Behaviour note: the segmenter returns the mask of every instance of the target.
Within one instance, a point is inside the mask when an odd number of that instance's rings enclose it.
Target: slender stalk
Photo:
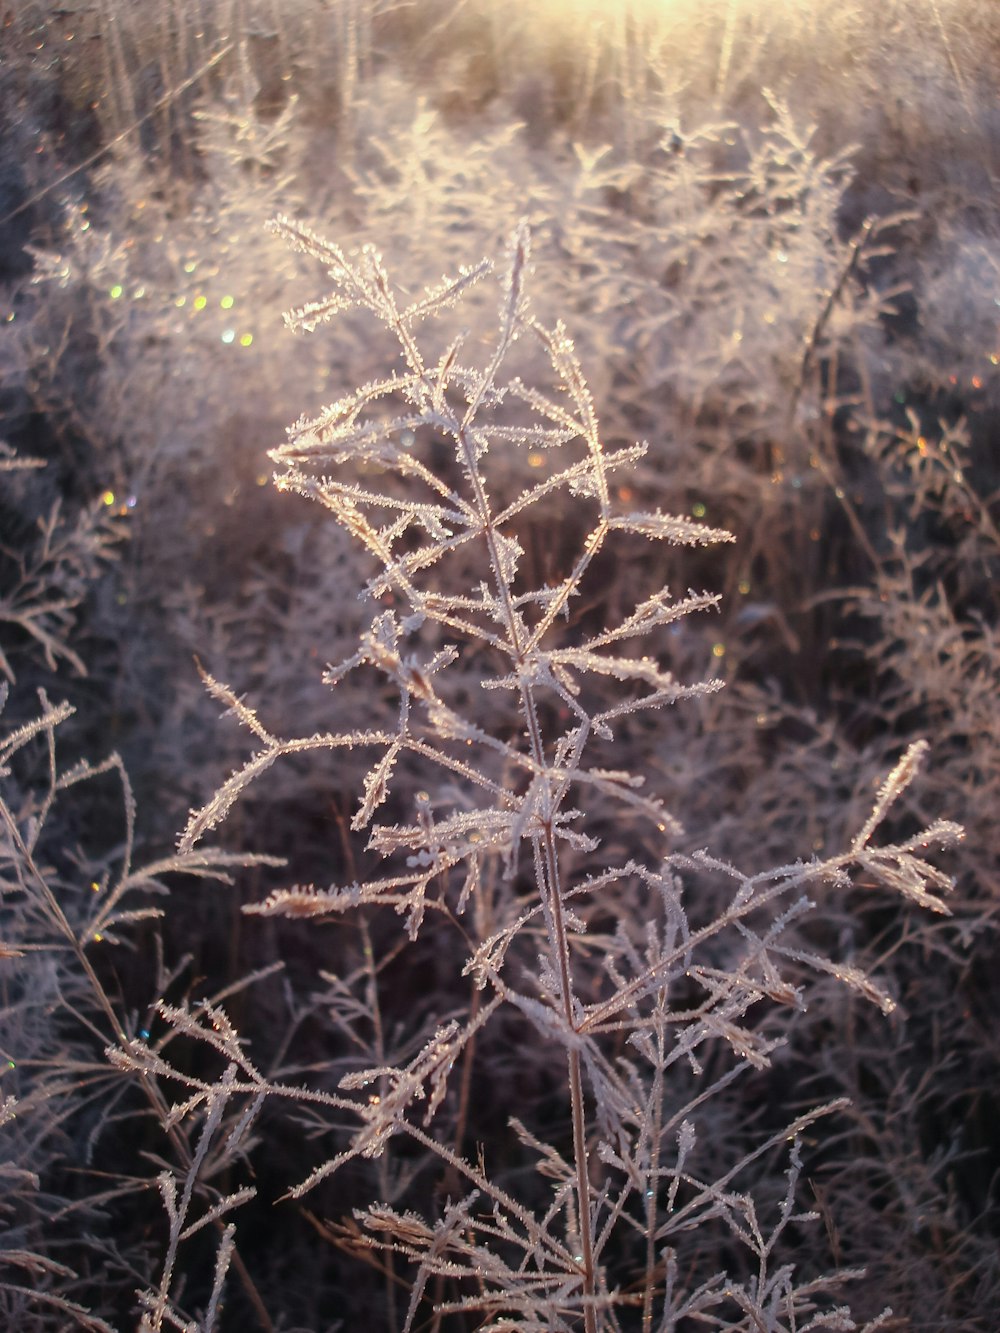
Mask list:
[[[586,1333],[597,1333],[596,1314],[593,1299],[596,1291],[593,1228],[590,1205],[589,1165],[586,1142],[586,1126],[582,1071],[579,1051],[574,1047],[567,1051],[579,1228],[584,1279],[583,1290]],[[544,875],[538,877],[548,890],[548,914],[553,926],[553,945],[558,961],[564,1016],[569,1026],[575,1030],[569,948],[561,898],[558,860],[551,820],[544,823],[543,847],[544,853]]]
[[[583,1271],[585,1333],[597,1333],[596,1313],[593,1299],[596,1291],[593,1228],[590,1205],[590,1191],[582,1069],[578,1050],[570,1049],[567,1054],[579,1226]],[[547,915],[552,931],[551,945],[559,973],[564,1018],[571,1029],[575,1026],[569,946],[563,913],[558,859],[551,810],[542,823],[541,843],[542,859],[536,878],[541,896],[547,899]],[[473,410],[471,406],[457,434],[463,449],[467,474],[474,493],[474,503],[487,544],[494,585],[502,606],[512,656],[519,666],[524,661],[524,648],[508,582],[503,576],[493,513],[468,432]],[[549,769],[532,686],[522,682],[520,691],[532,758],[539,774],[547,774]]]
[[[655,1284],[655,1240],[659,1173],[662,1139],[663,1102],[664,1082],[663,1073],[666,1059],[664,1026],[660,1025],[656,1032],[657,1062],[654,1070],[651,1090],[652,1126],[650,1133],[650,1162],[646,1177],[645,1222],[646,1255],[642,1315],[642,1333],[652,1333],[653,1303]],[[661,990],[658,1000],[658,1008],[662,1014],[666,1009],[666,993]]]
[[[376,1063],[381,1066],[387,1062],[387,1054],[379,995],[378,972],[367,916],[361,912],[359,928],[362,940],[364,964],[368,980],[366,996],[373,1030],[373,1044]],[[386,1322],[390,1333],[398,1327],[396,1293],[397,1278],[394,1253],[390,1250],[385,1255],[384,1271],[386,1280]],[[338,802],[332,801],[331,806],[340,836],[345,863],[352,879],[358,876],[347,822]],[[379,1188],[384,1201],[389,1199],[388,1155],[382,1152],[378,1159]],[[383,1076],[379,1081],[379,1096],[383,1098],[387,1095],[387,1079]]]

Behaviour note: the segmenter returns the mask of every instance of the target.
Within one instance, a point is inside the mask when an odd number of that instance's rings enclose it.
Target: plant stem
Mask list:
[[[598,1333],[594,1300],[596,1288],[582,1069],[578,1050],[574,1046],[567,1051],[578,1217],[582,1262],[585,1333]],[[553,811],[549,808],[541,822],[541,834],[535,837],[537,886],[546,908],[551,931],[550,943],[558,968],[564,1017],[569,1028],[575,1030],[575,1021],[569,947],[562,908],[558,859],[553,828]],[[474,505],[483,529],[495,588],[503,608],[504,625],[515,666],[523,666],[525,650],[509,585],[502,572],[494,517],[468,429],[477,404],[474,400],[462,424],[455,431],[464,455],[466,473],[474,493]],[[522,679],[520,690],[531,755],[538,775],[550,775],[532,686]],[[499,361],[509,330],[494,359]]]
[[[574,1047],[567,1051],[575,1169],[578,1201],[578,1219],[584,1276],[585,1325],[586,1333],[597,1333],[596,1314],[593,1302],[595,1291],[595,1276],[589,1178],[582,1070],[579,1051]],[[558,861],[551,821],[544,824],[545,880],[548,888],[550,916],[554,930],[554,945],[558,960],[564,1015],[569,1026],[575,1030],[569,951],[561,900]]]

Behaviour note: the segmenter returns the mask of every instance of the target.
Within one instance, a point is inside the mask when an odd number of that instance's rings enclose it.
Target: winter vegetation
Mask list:
[[[1000,33],[992,0],[886,0],[882,4],[733,0],[281,0],[16,0],[0,17],[0,1323],[26,1333],[516,1329],[576,1333],[994,1332],[1000,1300],[998,948],[1000,429]]]

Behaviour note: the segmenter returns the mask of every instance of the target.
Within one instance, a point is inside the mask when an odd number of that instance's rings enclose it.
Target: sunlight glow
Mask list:
[[[698,19],[716,22],[727,15],[734,19],[741,16],[749,18],[759,16],[764,8],[758,0],[621,0],[615,5],[609,5],[606,0],[547,0],[542,8],[545,16],[554,15],[567,20],[587,18],[600,20],[657,19],[677,20]],[[815,0],[775,0],[767,7],[774,15],[792,12],[804,15],[819,8]]]

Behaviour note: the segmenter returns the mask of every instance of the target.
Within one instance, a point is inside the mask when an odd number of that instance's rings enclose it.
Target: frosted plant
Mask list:
[[[422,325],[492,271],[486,261],[400,305],[377,252],[368,246],[356,259],[285,218],[275,228],[329,271],[334,293],[290,313],[291,326],[308,331],[348,307],[365,309],[396,338],[401,362],[391,374],[298,421],[274,455],[278,486],[319,503],[369,552],[374,569],[363,591],[373,613],[353,655],[325,672],[331,687],[358,671],[389,681],[399,697],[395,726],[278,739],[227,687],[208,676],[209,690],[257,737],[258,750],[189,821],[179,848],[189,854],[257,777],[284,756],[319,750],[375,752],[351,825],[389,865],[385,875],[279,889],[244,909],[254,915],[317,918],[390,904],[414,940],[433,918],[471,917],[464,968],[479,997],[466,1014],[440,1020],[423,1047],[404,1062],[355,1069],[340,1080],[341,1095],[301,1094],[333,1112],[326,1134],[342,1137],[344,1110],[352,1108],[359,1127],[291,1192],[298,1197],[353,1159],[379,1157],[403,1134],[441,1161],[455,1189],[433,1220],[381,1203],[361,1214],[372,1241],[418,1265],[404,1327],[413,1328],[423,1301],[530,1329],[678,1328],[697,1318],[721,1328],[855,1328],[845,1309],[825,1303],[832,1278],[799,1283],[774,1251],[792,1221],[801,1132],[835,1105],[804,1114],[742,1158],[724,1165],[698,1145],[705,1104],[747,1071],[768,1066],[812,974],[833,975],[890,1013],[895,999],[861,970],[811,949],[800,927],[819,895],[847,884],[852,869],[937,912],[950,880],[924,859],[927,848],[952,844],[961,830],[943,820],[890,847],[872,841],[886,814],[913,780],[926,746],[911,746],[885,781],[871,814],[843,854],[747,877],[708,854],[669,853],[676,822],[636,771],[629,729],[666,705],[714,691],[715,684],[678,682],[663,661],[659,631],[717,603],[712,594],[643,587],[637,560],[635,599],[608,623],[599,585],[614,546],[635,558],[648,541],[692,545],[730,540],[728,534],[676,516],[630,508],[618,479],[644,454],[644,445],[605,449],[587,384],[565,328],[544,329],[527,309],[528,233],[516,231],[502,276],[499,330],[487,348],[462,335],[429,356]],[[514,1009],[539,1047],[563,1052],[568,1130],[549,1143],[511,1109],[513,1131],[551,1189],[548,1204],[522,1200],[436,1127],[449,1098],[449,1074],[498,1012]],[[679,1261],[690,1233],[721,1226],[752,1258],[744,1273],[695,1276]],[[787,1190],[766,1219],[738,1181],[749,1165],[791,1139]],[[617,861],[591,831],[610,808],[636,854]],[[518,495],[505,494],[508,453],[524,449],[538,478]],[[425,775],[404,822],[377,822],[404,802],[393,785],[412,767]],[[720,877],[722,910],[702,921],[691,885]],[[542,353],[555,390],[529,382],[527,343]]]
[[[66,663],[81,675],[87,674],[84,662],[73,646],[72,635],[81,604],[93,584],[116,553],[115,545],[125,534],[99,499],[73,516],[64,515],[60,501],[53,503],[45,515],[32,514],[38,498],[5,482],[2,495],[8,534],[0,545],[0,676],[16,680],[11,658],[30,645],[40,654],[49,670],[55,671],[60,663]],[[0,477],[44,467],[44,459],[20,458],[0,440]],[[17,547],[9,544],[16,531],[21,540]]]
[[[715,1035],[652,1081],[650,1061],[633,1054],[641,1107],[695,1127],[683,1167],[706,1184],[772,1132],[794,1085],[815,1101],[854,1100],[832,1135],[807,1127],[806,1192],[816,1187],[837,1264],[869,1266],[852,1304],[872,1316],[891,1298],[903,1323],[992,1328],[996,1306],[954,1237],[987,1229],[993,1208],[984,1090],[993,1078],[988,969],[955,942],[988,939],[996,870],[996,476],[983,406],[996,387],[990,276],[988,97],[992,3],[956,4],[801,14],[787,6],[600,7],[572,32],[537,7],[367,1],[173,8],[100,6],[15,5],[1,96],[17,144],[0,185],[12,270],[32,216],[37,283],[12,290],[3,321],[3,430],[30,452],[64,450],[63,516],[79,512],[70,492],[138,497],[127,558],[98,588],[90,630],[123,648],[118,671],[71,638],[69,619],[36,621],[92,671],[88,699],[113,688],[116,735],[140,784],[156,783],[160,829],[205,797],[232,762],[197,713],[191,653],[257,700],[271,741],[336,717],[393,736],[401,693],[395,676],[361,664],[327,697],[308,660],[350,660],[365,612],[343,530],[268,492],[256,456],[287,409],[386,375],[385,332],[362,306],[343,312],[332,348],[282,337],[278,309],[299,262],[258,224],[304,199],[346,246],[371,233],[409,292],[532,217],[532,311],[543,325],[565,318],[600,409],[605,447],[649,435],[648,455],[611,482],[611,504],[691,512],[739,534],[719,616],[686,617],[619,651],[656,654],[680,680],[697,679],[714,640],[730,689],[661,717],[651,709],[614,721],[611,742],[592,734],[583,759],[659,786],[695,833],[674,861],[656,822],[577,782],[575,828],[601,846],[559,844],[575,994],[594,1004],[636,973],[656,874],[674,876],[693,952],[691,976],[670,978],[665,1001],[674,1033],[702,1007],[711,975],[739,973],[747,943],[727,913],[738,883],[721,858],[758,872],[802,848],[824,858],[850,843],[884,774],[913,737],[934,735],[934,773],[902,794],[873,843],[911,837],[930,810],[954,810],[970,829],[962,890],[984,905],[977,925],[956,894],[951,920],[888,905],[863,868],[850,894],[809,884],[823,911],[793,915],[779,936],[755,926],[794,989],[810,952],[873,971],[894,1015],[864,1014],[832,973],[810,982],[808,1015],[773,998],[717,1014]],[[377,1069],[338,1106],[298,1107],[321,1137],[266,1135],[270,1178],[293,1182],[350,1148],[348,1099],[367,1124],[437,1030],[497,1002],[464,1044],[427,1131],[463,1156],[483,1142],[489,1181],[539,1219],[548,1205],[545,1144],[574,1158],[552,1073],[568,1067],[556,1043],[530,1033],[545,931],[526,837],[519,856],[485,847],[464,913],[451,916],[470,861],[433,880],[416,942],[373,900],[333,930],[269,921],[242,937],[299,963],[323,949],[327,983],[308,1060],[311,1086]],[[577,647],[664,582],[717,588],[724,550],[670,553],[618,531],[601,548],[545,647]],[[367,868],[315,869],[331,831],[314,812],[341,809],[384,748],[335,746],[323,763],[287,763],[240,813],[313,862],[298,874],[367,884]],[[463,1176],[446,1164],[430,1200],[428,1159],[401,1129],[301,1202],[342,1216],[363,1190],[399,1215],[418,1209],[433,1230]],[[498,651],[428,619],[401,637],[400,656],[428,660],[448,642],[461,654],[433,678],[446,702],[499,742],[521,745],[519,690],[481,687],[510,670]],[[388,826],[474,814],[480,843],[492,793],[402,744],[373,818]],[[556,585],[598,518],[592,501],[557,489],[514,516],[507,530],[522,547],[515,592]],[[34,1002],[4,1017],[21,1082],[34,1055],[18,1016],[33,1024],[59,1087],[47,1005],[68,991],[44,922],[27,957],[3,962]],[[665,1308],[667,1264],[647,1262],[633,1193],[598,1259],[622,1322],[647,1272],[651,1311]],[[675,1310],[720,1268],[744,1282],[735,1233],[721,1211],[676,1237]],[[498,436],[480,463],[497,514],[585,447],[512,447]],[[133,1280],[170,1319],[210,1297],[200,1233]],[[632,1025],[661,1018],[633,1012],[581,1042],[591,1180],[596,1190],[620,1169],[593,1156],[615,1123],[598,1119],[594,1048],[618,1069]],[[494,290],[485,280],[416,336],[430,366],[457,327],[471,328],[458,359],[479,369]],[[476,536],[413,577],[427,591],[489,587],[489,556]],[[892,258],[845,244],[864,211],[905,203],[921,213]],[[754,1197],[765,1234],[784,1196],[783,1157],[765,1152],[728,1189]],[[487,1076],[516,1093],[520,1140],[495,1146],[475,1099]],[[467,489],[448,435],[422,426],[408,448],[461,495]],[[47,665],[42,639],[5,620],[0,639],[21,687]],[[528,775],[497,748],[444,746],[520,797]],[[366,462],[326,469],[405,501],[422,483]],[[69,875],[57,818],[45,830],[61,896],[90,905],[89,875]],[[178,927],[210,958],[223,906],[204,897]],[[571,707],[539,686],[538,715],[550,753],[573,719]],[[447,1275],[447,1252],[422,1288],[424,1312],[476,1290]],[[880,323],[879,301],[897,281],[912,284],[922,318]],[[259,1018],[233,1011],[259,1065],[285,1010]],[[754,1034],[773,1072],[754,1073],[726,1038],[722,1020]],[[28,553],[3,514],[0,542],[17,551],[0,581],[8,612]],[[512,346],[499,380],[542,374],[531,333]],[[591,716],[630,683],[591,675],[577,700]],[[825,1229],[793,1226],[796,1265],[814,1273]],[[528,406],[484,401],[479,425],[525,425]],[[85,1302],[86,1288],[39,1266],[23,1281]],[[226,1101],[219,1142],[255,1095],[251,1074]],[[188,1089],[182,1128],[196,1146],[209,1102]],[[370,924],[375,959],[344,965],[345,940]],[[445,980],[490,946],[505,993],[482,972]],[[413,1007],[413,973],[431,955],[437,970]],[[122,991],[121,1014],[146,1002],[146,976]],[[412,699],[410,729],[434,741],[425,704]],[[740,1074],[683,1116],[731,1060]],[[56,1139],[44,1128],[35,1142],[42,1180]],[[209,1083],[226,1058],[209,1047],[197,1072]],[[56,601],[50,564],[36,570],[35,591]],[[41,1095],[5,1131],[40,1123]],[[970,300],[950,300],[955,272],[973,279]],[[381,607],[404,619],[412,608],[391,589]],[[405,847],[379,873],[412,870]],[[30,819],[31,787],[8,802]],[[180,1198],[189,1168],[170,1157]],[[198,143],[181,138],[197,106]],[[102,966],[123,953],[88,945]],[[721,1301],[701,1318],[738,1317]],[[302,1162],[275,1161],[292,1141]]]
[[[66,1250],[61,1230],[70,1215],[85,1268],[97,1272],[103,1301],[120,1281],[122,1259],[107,1235],[97,1240],[97,1217],[115,1198],[142,1193],[149,1183],[122,1165],[127,1134],[115,1146],[112,1173],[99,1172],[104,1145],[120,1135],[123,1123],[151,1115],[160,1121],[170,1145],[158,1183],[171,1226],[160,1288],[149,1292],[144,1328],[194,1327],[175,1316],[173,1260],[179,1245],[206,1225],[220,1231],[218,1268],[203,1329],[210,1328],[234,1248],[232,1228],[221,1219],[253,1194],[247,1187],[224,1196],[211,1185],[205,1154],[212,1145],[214,1170],[236,1155],[252,1118],[243,1105],[224,1122],[232,1073],[183,1107],[170,1107],[158,1081],[159,1073],[141,1014],[124,1006],[110,952],[128,941],[136,927],[163,915],[152,899],[167,895],[170,875],[229,880],[233,868],[274,860],[206,849],[135,864],[135,802],[121,759],[113,754],[100,764],[61,762],[58,734],[75,712],[69,704],[51,704],[42,690],[36,715],[0,735],[0,963],[3,969],[2,1027],[4,1084],[0,1101],[0,1172],[6,1184],[0,1233],[0,1307],[11,1327],[40,1328],[47,1314],[78,1327],[109,1333],[113,1326],[78,1300],[87,1282],[58,1257]],[[92,802],[109,780],[118,786],[122,818],[113,831],[120,844],[108,851],[95,847],[95,827],[102,836],[108,831]],[[107,1184],[107,1191],[81,1191],[77,1176],[92,1171]],[[125,1254],[130,1276],[142,1265],[141,1246]],[[69,834],[83,825],[86,846],[73,846]],[[205,1118],[197,1134],[190,1130],[191,1120],[204,1108]],[[8,686],[0,684],[0,713],[7,701]],[[214,1143],[221,1129],[230,1131],[223,1144]],[[169,984],[161,967],[156,987]]]

